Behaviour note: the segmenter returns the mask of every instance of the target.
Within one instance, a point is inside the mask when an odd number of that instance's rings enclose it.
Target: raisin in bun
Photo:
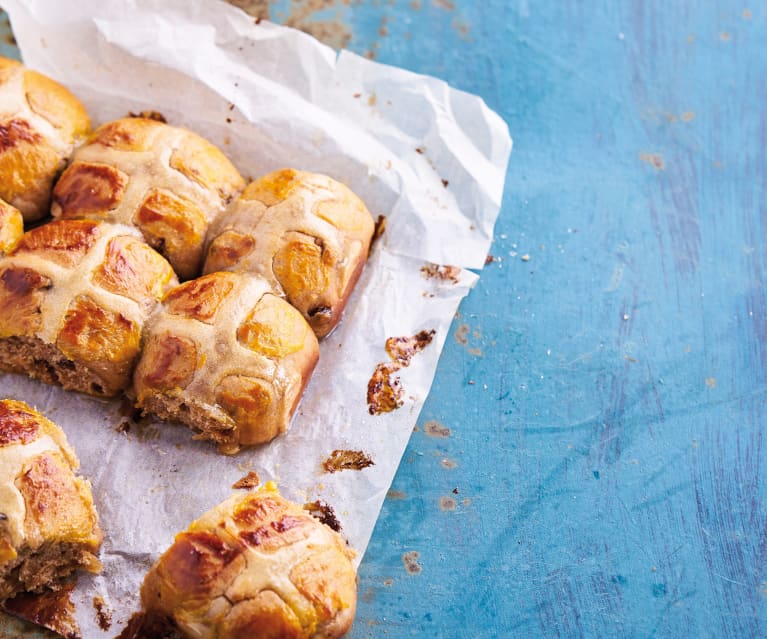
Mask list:
[[[45,382],[99,396],[113,396],[130,387],[132,371],[139,353],[142,325],[166,290],[178,283],[169,264],[143,241],[134,228],[85,220],[61,220],[42,225],[24,234],[13,251],[0,260],[0,370],[25,374]]]
[[[246,273],[218,272],[184,283],[168,293],[162,305],[146,325],[141,358],[133,378],[138,407],[163,419],[177,420],[198,431],[197,438],[215,441],[223,453],[236,453],[241,446],[264,443],[285,431],[319,356],[317,339],[299,312],[272,292],[266,281]]]
[[[44,588],[57,589],[65,578],[79,568],[97,573],[101,567],[97,556],[102,536],[98,524],[89,482],[75,475],[78,461],[62,430],[45,417],[22,402],[6,399],[0,401],[0,520],[0,600],[5,600],[21,592],[36,592]]]
[[[0,197],[19,210],[27,222],[38,220],[48,214],[53,183],[77,144],[90,132],[90,120],[84,107],[67,89],[49,78],[24,66],[16,61],[0,57]]]
[[[23,233],[23,218],[19,210],[0,199],[0,256],[9,252],[15,247]]]
[[[141,587],[141,601],[149,624],[165,620],[185,637],[197,639],[283,639],[338,638],[348,631],[354,618],[356,603],[356,574],[352,562],[353,553],[339,534],[314,518],[298,505],[285,499],[267,485],[255,492],[231,497],[208,512],[177,536],[173,544],[150,569]]]
[[[337,324],[365,263],[374,229],[373,218],[361,200],[347,187],[327,176],[284,168],[265,176],[251,183],[236,202],[211,227],[204,271],[235,270],[248,271],[262,276],[294,306],[303,314],[319,338],[326,336]]]
[[[202,252],[208,225],[244,187],[243,178],[219,149],[195,133],[154,120],[143,118],[126,118],[103,124],[75,153],[72,161],[56,185],[52,212],[55,217],[96,219],[136,226],[141,231],[146,241],[166,257],[182,280],[198,276],[202,261]]]

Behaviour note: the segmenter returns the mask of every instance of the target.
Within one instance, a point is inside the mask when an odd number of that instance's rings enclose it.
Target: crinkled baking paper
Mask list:
[[[212,445],[191,440],[191,430],[170,423],[133,424],[125,433],[118,426],[126,420],[121,401],[103,401],[67,392],[16,376],[0,374],[0,396],[26,400],[64,428],[80,458],[82,473],[91,478],[104,535],[102,575],[81,578],[74,596],[83,637],[115,636],[139,606],[137,591],[147,568],[189,522],[232,493],[231,485],[250,470],[276,481],[285,495],[300,502],[322,500],[333,508],[361,561],[383,501],[432,382],[441,350],[457,307],[478,276],[462,269],[457,282],[424,277],[420,269],[427,263],[458,265],[464,269],[482,269],[500,204],[511,142],[504,122],[477,97],[453,89],[440,80],[369,61],[346,51],[338,54],[302,32],[255,20],[225,3],[178,0],[3,0],[25,63],[65,84],[85,103],[95,124],[147,109],[160,111],[171,124],[189,127],[223,148],[244,175],[254,177],[285,166],[326,173],[346,183],[365,200],[375,216],[387,216],[386,232],[376,245],[340,326],[322,343],[320,361],[288,433],[267,445],[230,457],[220,456]],[[435,340],[399,374],[406,393],[403,407],[389,414],[369,415],[366,400],[367,383],[378,362],[388,361],[383,345],[388,337],[413,335],[423,329],[435,329]],[[323,472],[322,461],[335,449],[363,450],[375,463],[362,471]],[[107,633],[99,628],[91,601],[98,594],[112,611],[113,625]]]

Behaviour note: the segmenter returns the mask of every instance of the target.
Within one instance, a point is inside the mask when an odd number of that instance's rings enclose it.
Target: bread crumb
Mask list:
[[[235,482],[232,486],[233,489],[243,489],[250,490],[260,484],[260,479],[258,475],[255,471],[249,471],[247,474]]]
[[[333,473],[345,470],[361,470],[375,464],[370,456],[362,451],[350,450],[342,450],[336,449],[331,454],[322,464],[325,471],[329,473]]]
[[[141,118],[153,120],[163,123],[167,123],[167,119],[165,117],[161,112],[152,110],[144,110],[136,113],[130,111],[128,117],[133,118]]]

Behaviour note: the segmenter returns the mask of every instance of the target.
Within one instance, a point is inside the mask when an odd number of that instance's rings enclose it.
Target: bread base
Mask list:
[[[112,386],[86,366],[68,358],[54,345],[45,342],[35,337],[26,337],[14,336],[0,340],[0,370],[7,372],[25,374],[32,378],[48,384],[58,385],[67,390],[76,391],[99,397],[114,397],[124,389]]]
[[[237,441],[236,432],[231,420],[218,419],[210,413],[210,407],[204,404],[180,397],[175,397],[164,394],[150,394],[142,399],[137,405],[145,413],[149,413],[164,421],[176,421],[196,431],[195,439],[206,440],[216,442],[221,453],[226,454],[234,454],[239,451],[240,447]]]
[[[8,599],[22,592],[38,592],[44,589],[58,589],[63,584],[63,580],[77,570],[84,569],[94,573],[102,567],[96,556],[81,544],[48,542],[35,549],[27,547],[21,549],[17,558],[5,564],[0,571],[0,600]]]

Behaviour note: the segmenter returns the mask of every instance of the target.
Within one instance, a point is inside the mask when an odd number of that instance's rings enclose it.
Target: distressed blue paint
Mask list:
[[[764,450],[767,311],[764,286],[767,116],[767,7],[730,2],[466,2],[449,12],[425,0],[420,7],[365,3],[350,10],[354,49],[375,51],[377,59],[443,78],[482,97],[508,121],[515,143],[492,254],[503,259],[488,265],[454,325],[470,325],[469,347],[482,349],[479,357],[453,339],[446,348],[432,393],[393,485],[409,498],[387,500],[361,570],[360,604],[353,637],[767,637],[767,458]],[[408,576],[399,559],[408,549],[420,552],[421,574]],[[434,418],[452,429],[448,440],[427,437],[422,425]],[[438,499],[458,487],[456,510],[442,513]],[[389,16],[387,38],[376,33],[382,16]],[[458,462],[452,470],[439,464],[443,456]]]
[[[413,637],[480,638],[509,637],[767,637],[767,453],[762,442],[767,425],[767,298],[765,291],[767,217],[767,7],[762,3],[719,2],[471,0],[406,2],[362,1],[336,7],[352,34],[350,48],[385,62],[437,76],[482,97],[509,122],[515,143],[492,254],[501,259],[487,266],[453,326],[469,325],[468,344],[448,341],[431,395],[399,469],[360,571],[360,601],[352,639]],[[412,549],[419,553],[420,574],[407,574],[401,556]],[[451,428],[449,438],[432,438],[424,427],[432,419]],[[440,507],[441,497],[453,497],[456,509]]]

